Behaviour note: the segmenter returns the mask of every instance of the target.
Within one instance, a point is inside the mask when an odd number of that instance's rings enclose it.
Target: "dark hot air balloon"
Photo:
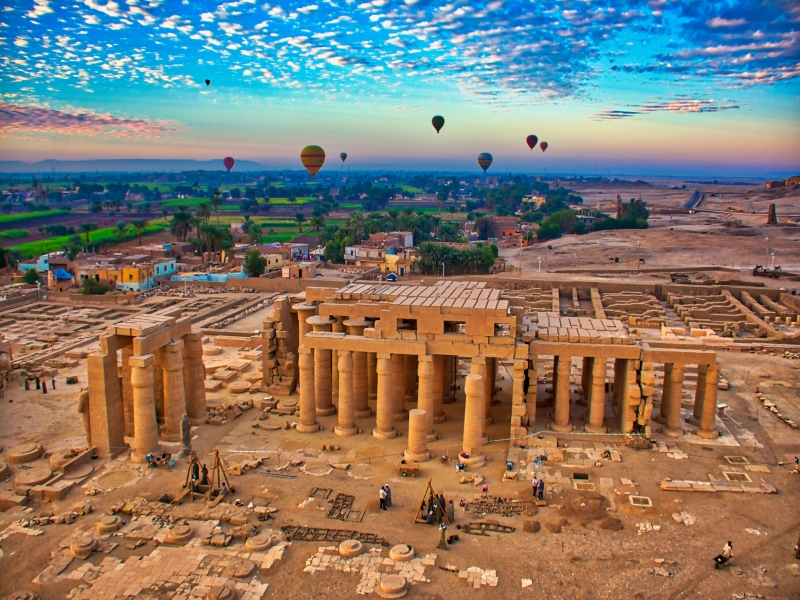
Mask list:
[[[208,78],[207,80],[206,78],[205,83],[208,87],[209,86],[211,82]]]
[[[341,152],[340,154],[340,158],[343,163],[346,161],[348,155],[344,152]]]
[[[317,173],[323,166],[325,159],[325,152],[321,147],[314,145],[309,145],[302,149],[301,154],[301,161],[303,165],[307,170],[313,179]]]
[[[533,148],[535,148],[538,142],[538,137],[532,134],[527,136],[526,141],[527,144],[531,152]]]
[[[484,174],[491,165],[493,161],[493,158],[491,154],[485,152],[478,155],[477,161],[480,167],[483,170]]]
[[[542,141],[539,145],[543,153],[544,152],[545,152],[548,147],[548,143],[546,141]]]
[[[438,134],[445,122],[444,117],[437,115],[432,118],[432,124]]]
[[[230,172],[234,166],[235,164],[235,159],[231,157],[227,157],[223,159],[223,163],[228,172]]]

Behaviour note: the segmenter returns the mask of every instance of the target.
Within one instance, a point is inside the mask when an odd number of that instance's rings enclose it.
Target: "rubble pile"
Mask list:
[[[262,338],[263,381],[268,393],[285,396],[293,393],[297,383],[297,359],[296,354],[290,351],[291,341],[298,333],[292,328],[292,320],[290,310],[290,300],[287,296],[275,300],[274,305],[273,315],[265,321]]]
[[[777,417],[783,421],[793,429],[798,429],[798,424],[784,414],[780,412],[776,404],[770,401],[760,392],[756,392],[756,396],[763,406]]]

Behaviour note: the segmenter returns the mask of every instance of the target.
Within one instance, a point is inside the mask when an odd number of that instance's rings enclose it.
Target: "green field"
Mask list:
[[[42,217],[70,214],[69,211],[55,210],[50,210],[46,211],[38,211],[23,213],[17,213],[5,215],[0,215],[0,225],[9,223],[13,223],[30,219]]]
[[[11,230],[0,231],[0,239],[15,239],[27,237],[30,235],[28,230],[22,229],[9,229]]]
[[[173,199],[166,200],[160,203],[152,203],[153,210],[160,210],[160,206],[169,207],[176,207],[182,205],[195,209],[202,203],[206,203],[210,204],[210,198],[195,198]],[[239,205],[243,199],[233,200],[226,202],[220,206],[220,211],[240,211]],[[288,198],[270,198],[270,205],[290,205]],[[298,197],[295,204],[300,205],[314,201],[316,197]],[[259,201],[260,206],[263,206],[263,201]],[[144,203],[136,203],[137,206]]]
[[[272,234],[268,234],[259,239],[259,243],[268,243],[279,242],[283,243],[290,242],[303,234],[298,233],[295,227],[295,231],[284,231],[276,232]]]
[[[68,242],[71,236],[56,236],[48,239],[34,242],[30,242],[11,247],[11,249],[19,250],[24,255],[30,257],[37,257],[44,254],[61,250]],[[95,243],[106,238],[112,242],[119,242],[120,240],[115,228],[104,228],[93,231],[89,235],[90,242]],[[168,227],[164,222],[149,224],[144,233],[145,235],[162,231]],[[125,240],[136,238],[135,232],[127,231],[124,236]],[[75,234],[80,236],[85,243],[85,234]]]
[[[290,203],[287,198],[270,198],[270,204],[279,205],[289,205]],[[298,205],[305,204],[316,200],[316,197],[297,197],[295,204]]]
[[[398,186],[395,187],[398,187],[403,190],[410,193],[419,194],[425,193],[425,191],[417,187],[412,186],[410,185],[402,184]]]

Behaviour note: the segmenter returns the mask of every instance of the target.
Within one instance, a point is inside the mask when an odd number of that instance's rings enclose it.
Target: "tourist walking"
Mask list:
[[[386,502],[387,496],[385,487],[381,487],[379,490],[380,509],[385,510],[386,510]]]
[[[543,479],[539,479],[538,492],[538,499],[543,501],[543,497],[545,489],[545,484]]]
[[[384,489],[386,494],[386,506],[391,508],[392,504],[392,495],[390,487],[388,483],[384,485]]]
[[[728,541],[723,548],[722,553],[714,557],[715,564],[715,568],[718,569],[722,566],[726,565],[733,557],[732,550],[732,542]]]

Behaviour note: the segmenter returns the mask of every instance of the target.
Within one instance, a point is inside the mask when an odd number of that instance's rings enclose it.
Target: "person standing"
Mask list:
[[[37,390],[40,389],[40,380],[38,376],[36,376],[35,381],[35,387]]]
[[[441,549],[446,551],[449,550],[446,539],[446,534],[447,526],[442,522],[439,527],[440,533],[440,539],[437,548]]]
[[[42,394],[47,394],[47,390],[46,381],[42,381],[41,384],[41,388]]]
[[[543,497],[545,489],[545,484],[543,479],[539,479],[538,492],[538,499],[543,501]]]
[[[385,491],[386,495],[386,506],[391,508],[392,504],[392,495],[390,487],[387,482],[384,486]]]
[[[448,519],[451,524],[453,523],[455,519],[454,504],[453,500],[450,500],[448,506]]]
[[[536,498],[538,491],[538,487],[539,481],[535,474],[532,480],[532,494],[534,499]]]
[[[51,380],[51,389],[54,390],[56,389],[56,381],[55,377],[52,377]]]
[[[203,463],[201,472],[202,474],[201,484],[204,485],[208,485],[208,472],[209,474],[208,468],[206,464],[204,464]]]
[[[482,488],[481,497],[483,497],[487,496],[489,491],[489,487],[488,484],[485,484]]]
[[[29,391],[30,389],[29,380],[26,376],[24,379],[24,389],[25,391]]]
[[[386,497],[387,499],[386,491],[385,487],[381,487],[379,490],[380,509],[385,510],[386,510]]]
[[[800,536],[799,534],[797,544],[795,548],[796,554],[796,559],[800,560]]]

